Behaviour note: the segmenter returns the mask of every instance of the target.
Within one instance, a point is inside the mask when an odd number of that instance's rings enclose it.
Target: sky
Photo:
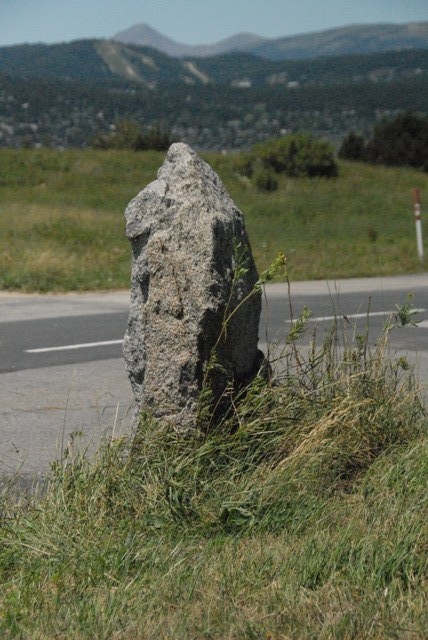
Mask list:
[[[428,0],[0,0],[0,46],[15,44],[40,42],[49,43],[66,42],[86,38],[107,38],[136,24],[144,22],[161,33],[179,42],[189,44],[209,44],[238,33],[249,32],[269,38],[273,38],[318,31],[345,25],[383,22],[396,23],[428,21]]]

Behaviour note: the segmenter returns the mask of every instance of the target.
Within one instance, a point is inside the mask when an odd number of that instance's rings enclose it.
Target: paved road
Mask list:
[[[296,283],[291,291],[292,309],[290,307],[284,285],[271,285],[268,290],[268,298],[264,307],[265,318],[262,324],[268,327],[268,341],[277,340],[281,342],[290,327],[289,320],[292,313],[296,319],[306,306],[311,312],[307,326],[309,333],[315,325],[322,334],[322,329],[329,330],[334,322],[338,322],[341,327],[357,334],[368,332],[372,344],[381,333],[387,321],[397,321],[398,308],[409,302],[409,292],[411,296],[410,304],[416,313],[412,316],[418,326],[410,326],[394,329],[390,335],[392,347],[396,349],[428,352],[428,275],[426,279],[418,278],[408,278],[405,283],[397,281],[403,288],[388,288],[391,279],[385,282],[383,287],[363,290],[354,289],[359,281],[361,287],[370,284],[365,280],[336,282],[333,288],[330,283]],[[260,333],[263,335],[263,326]]]
[[[63,456],[74,432],[83,432],[78,441],[82,448],[94,449],[101,438],[130,432],[133,413],[133,397],[126,373],[120,344],[28,354],[27,350],[49,347],[64,346],[106,338],[120,341],[124,333],[129,303],[129,292],[109,294],[28,295],[0,294],[0,475],[19,473],[33,476],[45,472],[53,461]]]
[[[81,446],[95,447],[103,433],[107,437],[129,432],[132,424],[133,405],[132,394],[123,363],[121,341],[125,330],[129,300],[128,292],[55,296],[0,294],[0,473],[7,474],[17,472],[31,474],[44,473],[52,461],[63,455],[73,432],[82,431]],[[422,383],[428,383],[428,274],[415,276],[379,279],[342,280],[335,282],[309,282],[293,284],[291,293],[293,312],[296,318],[305,304],[312,312],[310,327],[317,326],[319,332],[331,326],[333,316],[358,333],[365,332],[368,314],[371,340],[375,340],[381,331],[387,317],[396,311],[396,305],[405,303],[409,292],[414,292],[413,304],[418,310],[419,326],[393,330],[392,346],[395,351],[408,353],[419,364]],[[276,283],[268,288],[260,330],[262,348],[266,348],[266,340],[280,342],[289,329],[290,309],[286,286]]]

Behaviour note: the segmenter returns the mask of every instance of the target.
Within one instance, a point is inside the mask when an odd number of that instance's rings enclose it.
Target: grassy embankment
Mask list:
[[[0,638],[42,640],[261,639],[425,639],[428,627],[428,454],[427,415],[419,399],[417,386],[403,358],[389,359],[386,334],[370,352],[365,335],[348,340],[337,326],[321,344],[301,353],[296,339],[303,331],[304,319],[297,319],[282,353],[283,371],[275,386],[258,379],[235,406],[233,415],[215,430],[180,439],[146,420],[135,442],[110,441],[91,463],[69,451],[64,464],[54,466],[45,495],[16,500],[10,488],[0,499]],[[158,155],[5,152],[1,157],[2,205],[2,287],[45,290],[127,286],[129,263],[127,243],[123,237],[123,207],[153,175],[162,158]],[[245,211],[259,268],[279,249],[287,250],[296,278],[416,271],[419,267],[414,259],[409,193],[420,174],[344,165],[339,180],[332,182],[282,181],[280,192],[263,196],[234,176],[228,158],[213,161],[239,206]],[[403,310],[402,321],[412,319]]]
[[[124,232],[124,210],[128,201],[153,178],[165,154],[127,152],[0,150],[0,289],[28,291],[75,290],[119,288],[129,287],[130,251]],[[233,158],[212,155],[207,158],[221,176],[235,201],[244,213],[256,261],[260,270],[265,269],[279,251],[284,251],[289,259],[290,277],[294,279],[332,278],[407,273],[427,268],[417,260],[411,193],[416,185],[425,193],[428,189],[428,175],[411,170],[376,168],[359,164],[340,164],[340,177],[334,180],[280,178],[279,191],[264,195],[234,171]]]
[[[264,639],[395,639],[424,640],[428,626],[428,508],[427,485],[428,459],[427,416],[418,399],[414,381],[403,372],[406,362],[385,360],[383,342],[370,354],[363,338],[339,351],[334,334],[305,362],[292,340],[286,349],[288,367],[276,386],[257,379],[230,419],[212,432],[181,439],[146,420],[133,446],[124,441],[109,443],[92,465],[70,453],[67,464],[55,466],[45,497],[32,498],[18,506],[9,492],[0,503],[0,637],[5,639],[60,640]]]

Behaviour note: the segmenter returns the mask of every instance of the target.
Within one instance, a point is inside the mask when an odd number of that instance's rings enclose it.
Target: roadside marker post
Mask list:
[[[423,240],[422,235],[421,212],[420,196],[420,192],[419,188],[413,189],[414,211],[416,231],[416,236],[418,255],[421,262],[423,261],[424,257]]]

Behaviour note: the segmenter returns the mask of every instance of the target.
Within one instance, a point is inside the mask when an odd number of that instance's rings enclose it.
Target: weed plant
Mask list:
[[[159,152],[142,152],[79,150],[54,151],[46,150],[0,150],[0,290],[45,291],[128,288],[130,276],[130,252],[124,229],[124,210],[129,200],[154,178],[166,154]],[[426,174],[411,169],[375,167],[363,164],[339,162],[339,177],[333,179],[274,177],[278,182],[276,191],[262,193],[250,179],[242,175],[242,157],[209,154],[206,158],[223,180],[232,197],[244,214],[257,266],[260,272],[269,266],[270,257],[287,247],[287,253],[292,260],[290,274],[293,280],[400,274],[416,272],[428,268],[417,257],[413,212],[412,189],[419,186],[423,198],[428,186]]]
[[[144,417],[135,438],[107,442],[93,462],[80,455],[70,455],[54,466],[43,497],[23,499],[20,505],[5,494],[2,499],[0,529],[0,638],[50,639],[275,638],[330,639],[426,638],[428,561],[427,498],[428,445],[427,418],[413,374],[402,358],[396,360],[388,353],[388,334],[394,329],[390,323],[372,349],[364,336],[352,340],[335,324],[323,340],[312,336],[309,346],[302,346],[307,312],[295,320],[269,379],[260,376],[235,400],[234,411],[214,428],[183,436]],[[411,308],[401,310],[405,321],[411,319]]]

